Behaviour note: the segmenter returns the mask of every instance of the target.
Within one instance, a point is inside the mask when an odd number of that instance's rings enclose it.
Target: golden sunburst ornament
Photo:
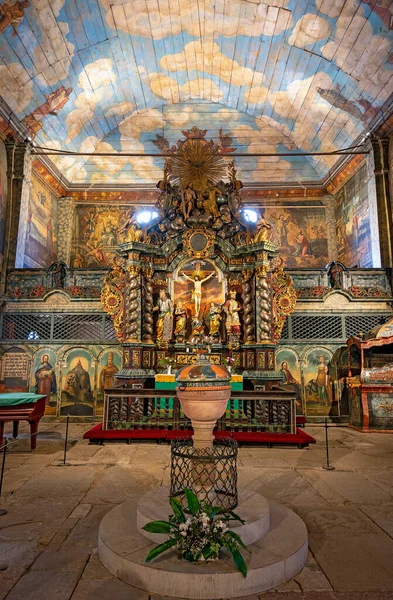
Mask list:
[[[210,143],[203,139],[194,139],[192,138],[187,140],[179,146],[176,152],[169,159],[171,173],[170,178],[171,182],[185,189],[187,185],[192,184],[196,191],[201,191],[205,189],[209,183],[214,184],[218,183],[221,179],[227,176],[227,163],[223,157],[219,152],[219,147],[212,142]]]

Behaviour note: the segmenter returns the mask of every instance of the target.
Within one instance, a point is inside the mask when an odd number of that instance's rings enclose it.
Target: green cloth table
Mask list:
[[[0,407],[9,406],[14,406],[22,404],[26,404],[35,403],[40,399],[46,397],[45,395],[41,394],[30,393],[24,392],[13,392],[11,393],[4,393],[0,394]]]
[[[34,450],[36,446],[36,439],[38,431],[38,424],[45,411],[46,395],[24,392],[12,392],[0,394],[0,446],[3,442],[4,432],[4,424],[9,421],[13,421],[13,436],[15,439],[18,435],[19,420],[24,420],[28,421],[30,428],[31,449]]]

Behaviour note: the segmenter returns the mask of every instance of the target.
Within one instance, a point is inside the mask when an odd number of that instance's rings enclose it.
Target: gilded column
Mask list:
[[[143,286],[144,292],[143,315],[143,341],[149,343],[153,343],[153,287],[152,283],[153,271],[150,267],[143,270]]]
[[[271,315],[270,292],[267,277],[268,268],[267,265],[262,265],[256,268],[257,282],[257,294],[259,318],[259,322],[257,336],[258,343],[271,341]]]
[[[128,280],[128,284],[126,288],[126,298],[125,300],[126,316],[125,330],[126,336],[125,342],[140,342],[140,290],[141,284],[140,267],[132,264],[127,266]]]
[[[243,270],[242,274],[243,276],[242,293],[244,316],[244,324],[245,328],[244,337],[244,342],[247,344],[251,344],[255,343],[255,317],[254,304],[252,294],[252,280],[253,270]]]

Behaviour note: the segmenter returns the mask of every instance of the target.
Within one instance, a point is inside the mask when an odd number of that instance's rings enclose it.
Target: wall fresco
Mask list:
[[[122,356],[120,350],[112,349],[107,349],[102,352],[98,365],[97,387],[95,413],[96,416],[102,416],[103,412],[104,393],[104,389],[112,387],[115,383],[115,375],[120,371],[122,364]]]
[[[74,223],[74,237],[72,245],[71,264],[74,268],[105,266],[111,265],[118,245],[122,239],[121,229],[126,223],[129,216],[130,206],[123,206],[99,205],[95,206],[87,205],[78,205],[75,210]]]
[[[62,367],[61,388],[61,396],[60,415],[85,416],[92,416],[94,412],[95,371],[94,361],[89,351],[83,348],[75,348],[68,353]]]
[[[38,351],[35,355],[35,359],[31,369],[30,380],[30,390],[40,394],[45,394],[49,396],[49,401],[45,411],[45,415],[56,416],[57,410],[58,377],[56,377],[57,365],[56,352],[50,348],[46,348]]]
[[[5,221],[6,217],[7,195],[7,162],[5,146],[2,140],[0,138],[0,273],[3,265],[3,257],[5,238]]]
[[[333,408],[333,392],[329,372],[328,364],[332,356],[331,352],[323,348],[318,348],[308,352],[303,370],[306,414],[314,416],[338,416],[338,412]]]
[[[24,392],[28,390],[28,381],[30,369],[30,362],[29,355],[24,348],[16,347],[9,347],[4,353],[2,357],[1,366],[0,390],[4,392],[17,392],[22,391]]]
[[[287,388],[288,390],[295,391],[297,397],[296,400],[296,414],[304,414],[304,409],[302,400],[301,381],[301,375],[299,359],[294,351],[287,349],[281,349],[276,354],[276,370],[282,373],[284,377],[283,387]]]
[[[57,259],[57,198],[50,189],[46,186],[32,173],[31,181],[31,185],[27,217],[27,223],[23,266],[32,268],[47,267],[51,265]]]
[[[329,260],[328,239],[326,221],[326,208],[309,206],[305,208],[274,206],[276,207],[265,207],[260,211],[262,216],[267,220],[271,227],[268,234],[268,239],[280,245],[281,249],[280,253],[285,266],[294,268],[299,267],[316,267],[325,266]]]
[[[367,267],[380,266],[373,263],[371,227],[372,209],[368,183],[367,166],[365,163],[335,195],[335,206],[338,258],[348,267]]]

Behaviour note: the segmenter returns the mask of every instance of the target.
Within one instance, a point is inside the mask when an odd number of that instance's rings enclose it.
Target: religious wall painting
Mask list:
[[[33,174],[31,178],[31,186],[28,204],[26,234],[23,266],[29,268],[46,268],[56,261],[57,257],[57,219],[58,215],[57,198],[50,189],[46,186]]]
[[[363,165],[343,187],[339,191],[335,196],[335,206],[336,228],[338,259],[348,267],[373,267],[370,215],[370,206],[367,173],[367,166]]]
[[[104,349],[98,358],[97,392],[96,397],[95,416],[102,416],[103,412],[104,394],[105,389],[113,387],[116,381],[115,375],[121,370],[122,364],[122,356],[121,351],[114,349]]]
[[[62,368],[61,383],[61,400],[60,415],[85,416],[93,415],[94,409],[95,373],[95,369],[94,360],[88,350],[81,348],[73,348],[65,357]]]
[[[175,334],[179,339],[183,334],[187,339],[200,338],[207,334],[215,339],[221,339],[225,305],[225,282],[222,272],[216,267],[212,261],[201,259],[187,260],[176,269],[172,284],[174,304],[175,326]]]
[[[142,230],[137,228],[135,221],[135,210],[129,206],[119,206],[101,205],[97,206],[85,205],[77,205],[75,212],[73,250],[71,258],[71,263],[74,268],[105,266],[111,265],[119,244],[126,241],[138,241],[130,239],[132,234],[137,237],[142,234]]]
[[[304,414],[304,408],[302,399],[301,384],[301,373],[299,359],[296,353],[289,349],[281,349],[275,354],[276,365],[276,369],[283,377],[283,383],[281,384],[284,388],[296,392],[296,414],[300,415]]]
[[[6,215],[7,193],[7,161],[5,145],[0,138],[0,271],[2,270],[3,262],[3,258],[5,238],[5,223]]]
[[[331,378],[329,372],[329,363],[332,357],[332,353],[323,348],[317,348],[310,351],[306,356],[303,369],[305,400],[305,409],[306,415],[313,416],[338,416],[338,405],[337,401],[333,401],[333,391]]]
[[[261,209],[261,216],[270,227],[267,233],[267,238],[280,246],[280,254],[286,267],[320,267],[325,266],[329,259],[328,242],[326,222],[326,212],[324,208],[311,206],[306,208],[280,206],[274,207],[266,207]]]
[[[27,392],[29,387],[30,357],[24,349],[19,347],[11,347],[5,351],[2,357],[1,362],[0,390],[3,392]]]
[[[49,399],[46,406],[45,415],[55,416],[57,413],[57,396],[58,388],[57,363],[57,358],[55,352],[51,349],[45,348],[37,351],[34,357],[30,378],[30,391],[35,393],[47,395]]]

